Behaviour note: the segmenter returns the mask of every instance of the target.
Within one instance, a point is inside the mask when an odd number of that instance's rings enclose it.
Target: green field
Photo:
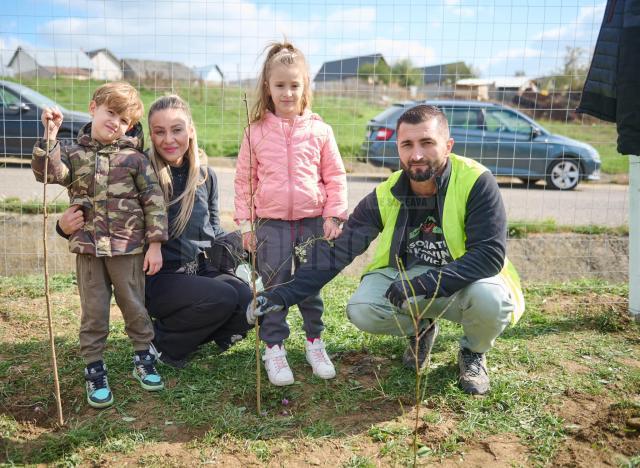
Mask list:
[[[199,143],[209,156],[237,156],[242,132],[246,124],[246,115],[243,92],[237,88],[228,88],[197,86],[181,87],[172,90],[159,87],[153,90],[145,87],[139,87],[146,111],[156,98],[170,92],[175,92],[188,101],[191,107],[197,130]],[[383,107],[374,106],[355,99],[322,96],[315,99],[313,110],[319,114],[333,127],[341,153],[346,160],[354,159],[363,141],[367,121],[382,111]],[[23,80],[22,83],[53,99],[62,106],[71,110],[86,111],[94,89],[101,83],[66,79],[40,79],[36,80]],[[250,92],[248,97],[250,107],[252,96]],[[145,116],[143,123],[147,132]]]
[[[152,89],[143,86],[139,88],[146,108],[158,97],[172,91],[178,93],[190,103],[197,129],[200,145],[209,156],[237,156],[241,135],[246,123],[246,117],[242,91],[237,88],[206,87],[202,86],[180,87],[172,90],[159,85]],[[364,100],[322,95],[315,98],[313,110],[333,127],[344,160],[354,160],[363,141],[367,122],[385,108],[373,105]],[[539,120],[540,124],[552,132],[567,136],[593,145],[600,153],[602,160],[602,172],[610,174],[623,174],[628,172],[628,158],[620,156],[616,151],[616,126],[604,122],[592,125],[544,120]],[[62,106],[74,110],[86,111],[93,91],[100,83],[89,80],[85,81],[65,79],[41,79],[37,80],[25,80],[21,82],[52,98]],[[146,131],[146,118],[143,122]],[[252,99],[251,92],[248,99]]]

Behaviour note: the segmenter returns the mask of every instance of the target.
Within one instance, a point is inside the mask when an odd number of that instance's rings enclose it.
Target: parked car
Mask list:
[[[532,119],[512,108],[493,103],[470,101],[408,101],[395,104],[368,122],[366,138],[361,148],[360,159],[375,165],[388,167],[394,170],[400,168],[396,143],[396,122],[404,111],[419,104],[427,104],[439,107],[447,117],[452,137],[455,142],[453,151],[457,154],[472,158],[482,163],[495,175],[517,177],[529,185],[544,179],[550,187],[560,190],[573,190],[581,180],[599,180],[601,161],[598,152],[592,146],[563,136],[552,134]]]
[[[58,106],[63,113],[64,119],[57,138],[64,144],[73,140],[82,126],[91,121],[90,114],[71,111],[63,108],[47,97],[28,87],[18,83],[0,80],[0,164],[13,163],[26,164],[30,160],[33,147],[37,139],[42,137],[44,130],[40,120],[42,108]]]

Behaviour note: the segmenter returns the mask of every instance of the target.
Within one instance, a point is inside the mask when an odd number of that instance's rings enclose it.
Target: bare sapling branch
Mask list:
[[[416,376],[415,385],[415,413],[412,446],[413,458],[413,466],[417,465],[418,443],[418,433],[420,418],[420,410],[422,402],[425,398],[427,384],[426,380],[427,370],[430,366],[431,354],[428,354],[426,363],[421,365],[418,351],[420,344],[420,340],[425,338],[426,333],[422,333],[421,325],[433,303],[435,299],[440,286],[442,274],[439,270],[436,287],[434,292],[424,307],[420,309],[419,301],[413,301],[412,298],[416,297],[415,291],[401,259],[396,255],[396,264],[400,274],[400,279],[403,280],[403,290],[406,306],[413,325],[414,331],[415,346],[413,350],[413,356]],[[435,316],[431,320],[430,326],[436,326],[436,321],[440,319],[453,302],[453,300],[448,303],[446,307]]]
[[[253,150],[251,144],[251,124],[249,114],[247,96],[244,92],[243,97],[246,119],[246,135],[249,152],[249,169],[248,173],[249,191],[249,199],[251,235],[252,239],[256,239],[255,218],[255,190],[253,186],[253,179],[252,175],[255,162],[253,155]],[[260,345],[259,328],[260,330],[259,320],[255,320],[255,346],[256,368],[256,407],[257,415],[261,417],[261,368]],[[257,272],[256,271],[256,252],[254,251],[251,256],[251,286],[253,295],[252,302],[252,307],[256,307],[257,292],[256,281]]]
[[[53,327],[51,301],[49,283],[48,260],[47,231],[48,212],[47,207],[47,188],[49,151],[49,135],[48,124],[45,128],[46,150],[46,154],[44,166],[43,203],[43,241],[44,283],[46,303],[51,354],[54,377],[54,386],[57,409],[58,423],[60,426],[64,425],[61,396],[60,389]]]

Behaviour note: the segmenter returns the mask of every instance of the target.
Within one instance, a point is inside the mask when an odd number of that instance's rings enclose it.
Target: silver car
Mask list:
[[[409,101],[394,104],[369,122],[365,141],[362,146],[359,159],[377,166],[384,166],[394,170],[399,168],[395,129],[397,120],[404,111],[419,104],[437,105],[444,113],[450,125],[451,135],[455,142],[453,151],[457,154],[472,158],[482,163],[495,175],[517,177],[529,185],[544,179],[549,187],[560,190],[573,190],[581,180],[599,180],[601,162],[598,152],[590,145],[562,136],[550,133],[532,119],[512,108],[492,103],[472,101]]]

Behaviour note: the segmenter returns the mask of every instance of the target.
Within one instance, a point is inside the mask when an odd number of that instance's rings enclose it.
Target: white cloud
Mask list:
[[[480,71],[486,71],[497,64],[509,61],[518,61],[530,58],[540,58],[544,53],[538,49],[524,47],[522,48],[513,48],[507,49],[491,54],[491,57],[486,60],[481,62],[476,65]]]
[[[463,3],[459,0],[445,0],[445,4],[447,12],[457,16],[468,18],[476,16],[476,9],[468,4]]]
[[[370,40],[365,40],[341,43],[337,45],[330,53],[340,57],[346,57],[379,53],[383,54],[387,62],[391,64],[402,59],[408,58],[417,66],[423,66],[429,63],[433,63],[436,55],[433,49],[416,40],[397,40],[382,38],[377,38]]]
[[[142,0],[128,1],[126,9],[122,9],[122,1],[106,0],[99,4],[85,0],[56,0],[78,13],[76,17],[55,19],[40,26],[37,33],[53,47],[88,50],[105,47],[121,58],[143,58],[179,61],[191,66],[219,65],[230,79],[247,78],[256,74],[260,64],[260,54],[268,42],[286,37],[300,48],[310,60],[312,73],[326,57],[313,58],[315,54],[324,53],[328,37],[347,41],[369,36],[376,19],[376,9],[370,7],[335,9],[326,17],[298,18],[268,6],[261,6],[242,0],[228,0],[212,3],[176,0],[150,3]]]
[[[565,25],[542,31],[533,36],[532,40],[538,41],[553,40],[558,40],[568,38],[583,38],[590,34],[595,24],[599,25],[599,21],[603,16],[606,5],[605,2],[594,6],[581,7],[577,16],[574,21]]]

